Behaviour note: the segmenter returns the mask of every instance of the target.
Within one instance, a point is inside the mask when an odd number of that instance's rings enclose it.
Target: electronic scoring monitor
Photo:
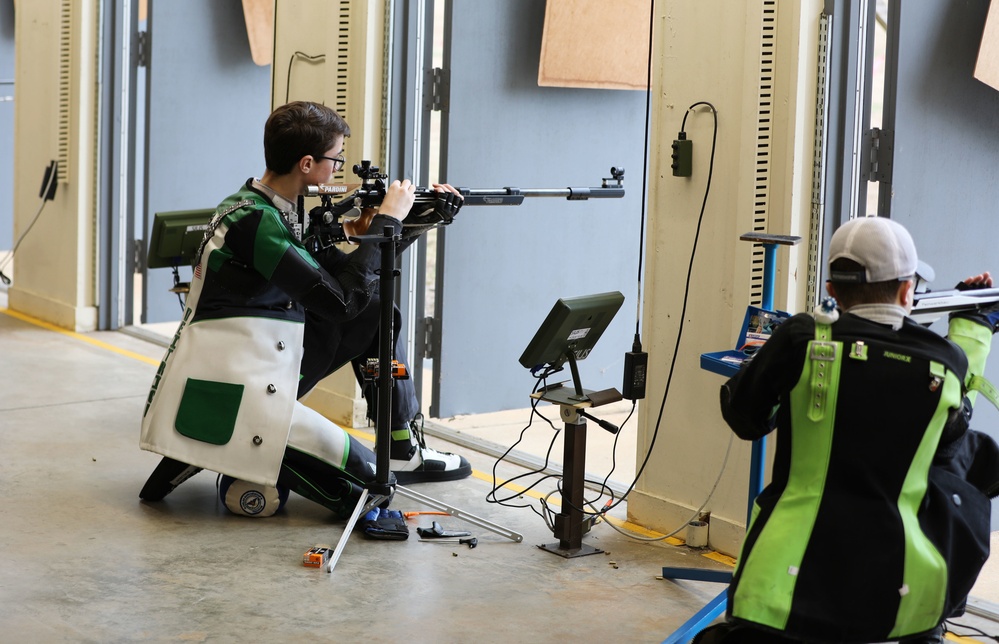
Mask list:
[[[525,367],[533,370],[546,365],[558,367],[568,360],[570,352],[576,361],[586,358],[625,300],[622,293],[615,291],[591,295],[559,299],[553,307],[520,358],[520,363]]]
[[[192,266],[196,255],[214,213],[214,209],[200,209],[196,210],[172,211],[155,213],[147,257],[147,268],[161,268],[185,265]]]

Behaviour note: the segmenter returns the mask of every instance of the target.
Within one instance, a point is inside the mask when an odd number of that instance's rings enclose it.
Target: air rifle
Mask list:
[[[955,289],[940,291],[928,291],[914,294],[914,304],[909,317],[922,324],[929,324],[952,312],[980,309],[999,302],[999,288],[966,289],[965,290]]]
[[[346,240],[342,227],[342,219],[359,216],[365,208],[377,208],[383,201],[386,193],[385,174],[366,160],[353,166],[353,172],[362,180],[360,184],[322,184],[308,187],[306,194],[299,198],[299,212],[307,248],[313,252]],[[511,187],[495,189],[479,189],[457,188],[464,198],[460,206],[519,206],[528,197],[563,197],[570,201],[587,200],[591,198],[622,198],[626,194],[623,186],[624,168],[610,167],[611,177],[603,179],[600,187],[570,187],[562,189],[522,189]],[[431,188],[417,187],[413,207],[403,223],[403,239],[415,237],[432,228],[451,224],[457,210],[451,211],[447,208],[441,193]],[[313,208],[304,216],[304,196],[319,196],[322,204]]]

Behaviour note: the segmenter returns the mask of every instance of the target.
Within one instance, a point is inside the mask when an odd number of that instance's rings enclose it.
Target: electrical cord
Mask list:
[[[697,107],[707,106],[713,115],[713,130],[708,174],[687,271],[680,322],[663,396],[651,441],[641,465],[632,482],[620,499],[615,499],[612,491],[602,509],[595,508],[591,501],[584,500],[584,505],[594,510],[591,514],[580,508],[574,508],[584,513],[584,521],[591,521],[601,517],[627,499],[648,464],[658,436],[683,333],[685,315],[690,292],[690,281],[703,218],[712,180],[718,128],[717,110],[708,101],[697,101],[688,108],[683,116],[679,138],[686,138],[685,128],[687,116]],[[644,262],[644,246],[646,191],[648,172],[649,144],[649,129],[651,109],[652,54],[654,34],[655,2],[650,5],[649,54],[647,69],[647,85],[642,193],[641,203],[636,308],[636,328],[633,346],[633,352],[641,352],[641,339],[640,332],[642,289],[642,270]],[[496,467],[523,439],[525,432],[531,426],[535,413],[544,418],[537,409],[537,399],[531,405],[531,416],[516,442],[495,462],[492,470],[494,487],[487,496],[487,501],[513,507],[528,507],[543,517],[550,530],[554,525],[549,519],[551,512],[547,501],[561,486],[541,499],[542,512],[524,505],[514,506],[503,502],[515,498],[497,499],[496,492],[508,483],[526,476],[541,474],[548,464],[555,436],[550,444],[543,468],[523,474],[497,486]],[[650,539],[639,537],[621,530],[611,524],[618,532],[642,541],[659,541],[674,535],[700,514],[712,497],[725,470],[733,439],[731,435],[720,471],[707,497],[693,515],[676,530],[667,535]],[[607,483],[616,466],[616,452],[620,431],[615,438],[612,454],[612,467],[600,485],[600,490],[608,490]],[[548,368],[540,375],[531,371],[538,379],[533,394],[551,374],[561,370]],[[529,490],[553,475],[546,475],[531,486]],[[632,409],[625,421],[631,418],[637,405],[633,404]],[[551,421],[544,419],[557,431]],[[565,498],[562,503],[569,504]]]
[[[636,308],[636,327],[633,351],[641,351],[640,329],[642,292],[642,276],[644,260],[644,246],[648,175],[649,147],[651,112],[652,76],[652,56],[654,37],[655,0],[650,3],[648,47],[649,55],[647,65],[647,84],[645,114],[645,133],[643,151],[642,189],[640,207],[640,222],[638,253]]]
[[[23,240],[38,220],[40,215],[44,209],[47,200],[43,199],[33,219],[27,228],[18,239],[11,252],[0,265],[0,281],[9,286],[11,283],[11,278],[2,272],[9,265]]]
[[[663,396],[652,437],[643,461],[631,483],[619,499],[612,498],[600,509],[594,508],[591,501],[584,503],[595,511],[584,514],[584,521],[590,521],[603,516],[626,500],[647,466],[658,437],[681,343],[690,291],[690,285],[695,257],[707,202],[710,192],[717,141],[718,118],[717,111],[709,101],[698,101],[691,105],[684,114],[681,127],[680,138],[685,138],[686,119],[690,112],[701,105],[709,108],[713,117],[713,130],[708,173],[687,269],[680,321]],[[511,507],[529,507],[551,526],[546,514],[551,512],[547,505],[547,500],[554,492],[543,498],[541,502],[544,513],[538,511],[532,506],[503,504],[521,493],[499,501],[495,495],[498,490],[508,483],[526,476],[542,474],[548,463],[554,442],[554,436],[541,469],[526,473],[497,486],[496,481],[496,467],[523,439],[524,434],[532,423],[534,414],[541,416],[557,431],[552,422],[536,411],[537,399],[532,404],[531,418],[518,439],[493,465],[493,488],[487,496],[487,501]],[[659,541],[671,537],[686,527],[687,523],[697,517],[713,496],[725,470],[733,440],[731,435],[718,476],[705,500],[686,522],[674,531],[661,537],[645,538],[623,531],[614,526],[615,530],[634,539],[644,541]],[[538,380],[532,393],[536,393],[550,375],[562,369],[547,368],[539,375],[532,371]],[[546,475],[532,485],[530,489],[554,475]],[[601,487],[606,488],[606,478]],[[639,337],[636,332],[636,344]]]
[[[53,199],[55,194],[55,188],[57,177],[57,163],[53,160],[46,170],[44,177],[40,196],[42,200],[36,213],[25,231],[20,235],[11,252],[0,265],[0,279],[5,285],[9,286],[12,282],[10,277],[2,272],[9,266],[14,256],[22,242],[38,220],[47,202]]]
[[[729,440],[719,473],[715,480],[709,493],[700,506],[691,514],[689,518],[682,522],[679,527],[667,534],[657,537],[642,537],[622,529],[612,523],[607,522],[613,529],[623,535],[638,541],[651,542],[662,541],[671,537],[677,534],[682,530],[692,521],[696,520],[710,501],[719,484],[726,467],[734,437],[734,434],[729,436]],[[607,511],[605,510],[600,513],[602,515]]]
[[[594,500],[583,499],[584,508],[577,508],[562,496],[562,504],[580,511],[583,515],[582,524],[602,517],[614,502],[614,492],[608,487],[607,483],[616,465],[616,449],[620,432],[615,437],[612,453],[612,467],[600,484],[590,478],[585,481],[599,486],[597,499],[606,496],[610,497],[602,510],[594,506]],[[646,542],[662,541],[675,535],[685,528],[687,524],[697,518],[713,497],[727,464],[734,436],[730,436],[721,467],[709,493],[702,503],[680,527],[668,534],[657,537],[642,537],[617,527],[613,523],[607,522],[613,529],[623,535],[636,540]],[[557,493],[562,495],[561,480],[556,488],[540,499],[542,512],[533,509],[545,522],[549,530],[554,530],[554,517],[557,513],[550,508],[549,499]],[[533,484],[530,489],[555,475],[546,475]],[[636,405],[633,404],[631,412],[621,424],[622,428],[626,424],[634,412]],[[546,456],[546,462],[542,469],[529,472],[520,477],[541,473],[548,461]],[[494,494],[497,490],[494,466],[493,474]],[[526,505],[504,504],[510,507],[530,507]],[[548,450],[549,456],[554,443],[554,439]],[[515,480],[511,479],[499,487]],[[500,460],[506,456],[510,450],[507,451]]]
[[[619,500],[610,499],[598,515],[602,516],[626,500],[647,466],[658,435],[681,341],[690,289],[690,280],[706,203],[710,192],[717,138],[717,112],[713,105],[706,101],[698,101],[688,107],[683,116],[679,138],[686,138],[685,129],[687,117],[693,109],[703,105],[710,109],[713,117],[713,131],[708,175],[687,271],[682,308],[678,331],[663,397],[652,438],[642,463],[632,482]],[[636,327],[632,352],[642,352],[640,329],[642,292],[642,273],[644,261],[644,246],[646,191],[648,180],[649,139],[652,86],[652,56],[654,40],[655,6],[654,0],[650,5],[648,45],[647,82],[641,209],[638,257],[638,270],[636,308]],[[710,500],[725,470],[732,441],[731,435],[721,469],[708,496],[691,518],[670,534],[653,540],[662,540],[682,530],[689,521],[697,517]],[[641,540],[648,540],[632,535],[628,535]]]
[[[963,635],[953,630],[955,627],[972,631],[974,634],[999,642],[999,634],[989,634],[975,627],[963,624],[959,624],[950,620],[945,620],[944,625],[947,633],[952,633],[960,637],[964,637],[967,635]]]
[[[626,499],[643,473],[648,463],[659,433],[665,406],[668,397],[683,334],[687,306],[689,301],[691,276],[705,210],[713,175],[713,168],[716,148],[718,123],[717,112],[711,103],[704,101],[700,101],[691,105],[685,113],[682,123],[681,134],[685,137],[685,125],[687,116],[695,107],[704,106],[710,108],[713,118],[713,131],[708,174],[687,270],[683,299],[678,330],[663,396],[650,444],[642,463],[632,482],[621,498],[603,510],[603,514],[614,508]],[[719,474],[719,480],[724,469]]]
[[[486,501],[506,507],[517,508],[529,508],[547,521],[547,518],[530,504],[518,504],[508,503],[513,499],[522,497],[524,493],[531,490],[545,480],[556,476],[552,474],[545,474],[558,433],[559,429],[555,424],[537,409],[539,399],[532,399],[530,418],[526,426],[522,429],[518,438],[494,463],[492,469],[492,488],[486,496]],[[527,430],[532,426],[535,416],[545,421],[555,432],[547,450],[544,462],[541,467],[518,475],[501,483],[497,484],[497,468],[523,439]],[[502,498],[497,498],[497,493],[509,484],[535,475],[541,477],[524,490]],[[536,393],[540,387],[545,386],[547,376],[560,369],[548,369],[544,376],[538,378],[532,393]]]
[[[615,435],[611,451],[611,467],[601,482],[591,479],[584,478],[584,483],[589,483],[597,487],[597,497],[593,500],[583,499],[583,507],[578,508],[563,497],[563,504],[580,512],[583,516],[583,522],[599,518],[602,512],[596,509],[593,504],[605,496],[609,497],[604,506],[609,506],[615,501],[616,495],[608,484],[610,477],[617,466],[616,451],[622,431],[618,431]],[[626,417],[620,424],[619,428],[623,429],[631,418],[637,407],[637,401],[633,401],[631,409]],[[557,490],[561,493],[560,483]],[[588,506],[593,512],[586,511]]]
[[[607,474],[603,480],[602,487],[607,488],[608,481],[616,468],[616,452],[619,439],[621,435],[621,431],[618,431],[615,435],[611,452],[611,467]],[[620,425],[622,429],[626,425],[633,415],[637,407],[637,401],[633,401],[631,409],[628,414]],[[613,499],[613,491],[611,495]]]
[[[487,502],[514,508],[529,508],[543,519],[548,527],[552,529],[555,512],[550,508],[548,498],[557,493],[561,495],[561,479],[557,474],[545,473],[551,461],[551,455],[561,429],[537,409],[538,399],[532,399],[531,416],[527,424],[521,431],[517,441],[495,460],[492,470],[492,488],[486,496]],[[527,430],[532,426],[535,414],[544,420],[554,432],[545,455],[544,463],[540,467],[498,483],[497,467],[523,440]],[[594,502],[605,496],[615,497],[607,483],[616,463],[616,450],[620,432],[615,437],[612,455],[612,468],[601,482],[591,479],[584,479],[584,482],[598,487],[596,499],[583,499],[584,508],[577,508],[584,516],[584,522],[592,519],[597,514],[586,511],[585,507],[592,507]],[[534,489],[545,481],[552,478],[560,479],[554,490],[539,499],[541,507],[540,511],[528,503],[509,503],[514,499],[523,497],[524,493]],[[530,477],[539,477],[523,490],[500,498],[497,492],[508,485]],[[545,367],[542,375],[538,377],[532,394],[547,386],[547,377],[562,370],[562,368]],[[563,497],[563,506],[576,507]],[[634,404],[631,411],[622,426],[630,419],[635,409]]]

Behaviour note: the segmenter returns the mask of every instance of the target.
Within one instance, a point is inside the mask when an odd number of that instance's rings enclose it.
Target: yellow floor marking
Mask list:
[[[134,352],[126,350],[79,333],[73,332],[33,317],[5,308],[0,308],[0,312],[14,318],[45,329],[59,333],[90,344],[97,347],[156,366],[160,364],[160,360],[150,358]]]

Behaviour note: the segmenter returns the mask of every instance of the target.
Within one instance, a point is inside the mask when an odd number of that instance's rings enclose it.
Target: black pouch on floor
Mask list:
[[[370,511],[362,518],[360,523],[365,535],[369,538],[381,540],[407,540],[409,535],[409,529],[401,512],[396,510],[391,510],[380,508],[375,508]]]

